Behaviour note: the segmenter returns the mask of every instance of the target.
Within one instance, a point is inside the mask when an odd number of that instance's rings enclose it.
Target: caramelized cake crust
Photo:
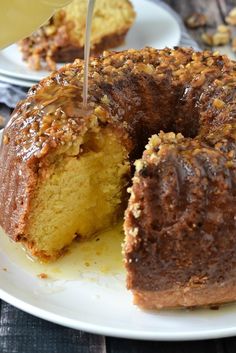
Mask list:
[[[78,231],[80,237],[88,237],[97,231],[97,219],[101,219],[99,229],[113,224],[125,208],[127,181],[130,177],[130,167],[133,161],[140,157],[151,135],[161,133],[152,137],[142,159],[136,163],[136,169],[128,209],[126,213],[124,254],[128,276],[127,285],[134,293],[136,303],[144,307],[192,306],[226,302],[236,299],[235,274],[236,247],[235,236],[235,103],[236,64],[226,57],[208,52],[196,53],[189,49],[172,49],[157,50],[149,48],[138,51],[132,50],[119,53],[105,53],[101,58],[93,58],[90,63],[89,86],[89,108],[86,114],[81,110],[82,100],[83,62],[78,60],[56,72],[31,89],[26,100],[19,103],[5,132],[0,153],[0,224],[13,239],[24,242],[37,257],[55,259],[72,240]],[[41,191],[52,186],[53,191],[48,199],[54,198],[53,212],[48,214],[45,203],[45,213],[42,212]],[[43,219],[38,216],[45,214],[53,232],[36,234],[32,229],[40,229]],[[64,196],[70,180],[73,180],[73,198],[66,200]],[[71,224],[70,230],[57,237],[59,225]],[[99,199],[94,196],[97,191],[109,207],[99,207]],[[94,209],[100,209],[102,213],[95,216]],[[78,175],[83,175],[81,182]],[[76,212],[71,206],[75,204]],[[86,170],[87,161],[90,167]]]

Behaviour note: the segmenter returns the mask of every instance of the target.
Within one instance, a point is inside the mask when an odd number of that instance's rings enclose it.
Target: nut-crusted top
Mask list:
[[[186,102],[189,107],[188,97],[194,100],[188,114],[194,115],[199,104],[199,97],[201,101],[208,100],[211,110],[211,114],[228,116],[230,112],[234,110],[228,101],[232,102],[232,88],[235,84],[236,78],[236,65],[224,56],[208,52],[196,53],[189,49],[163,50],[157,50],[148,48],[140,51],[131,50],[119,53],[113,53],[105,52],[101,58],[92,58],[90,62],[89,87],[89,103],[87,112],[82,111],[83,61],[77,60],[72,64],[67,65],[40,82],[30,90],[27,98],[18,104],[5,131],[4,143],[9,143],[10,138],[16,147],[16,153],[27,159],[33,156],[39,158],[46,154],[52,148],[72,142],[87,125],[89,120],[93,124],[110,121],[114,123],[123,122],[131,133],[137,127],[140,131],[140,124],[152,132],[158,132],[160,128],[183,132],[192,122],[184,121],[186,113]],[[181,115],[178,120],[174,122],[170,113],[175,102],[180,107],[175,107],[177,115]],[[200,121],[194,121],[187,134],[195,134]],[[204,125],[204,112],[202,112],[202,124]],[[207,129],[211,122],[207,121]],[[178,114],[177,108],[182,111]],[[147,141],[142,142],[142,147]],[[154,121],[152,115],[156,115]],[[168,115],[166,120],[164,115]]]

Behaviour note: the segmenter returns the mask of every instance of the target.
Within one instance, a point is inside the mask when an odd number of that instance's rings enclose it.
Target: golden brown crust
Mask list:
[[[96,43],[92,49],[91,50],[91,56],[96,56],[100,55],[103,51],[108,49],[115,48],[123,44],[126,35],[128,31],[128,28],[121,33],[111,34],[106,36],[102,38],[101,39],[100,43]],[[81,58],[81,60],[84,56],[84,47],[77,47],[72,44],[70,45],[66,45],[62,47],[55,48],[55,51],[53,52],[52,59],[57,63],[59,63],[64,62],[64,63],[73,61],[77,58]]]
[[[183,307],[184,308],[192,308],[196,307],[218,305],[236,301],[236,293],[235,288],[236,284],[233,280],[228,283],[214,286],[208,286],[201,288],[173,288],[173,289],[155,292],[156,291],[151,291],[133,290],[133,303],[144,309],[151,310],[157,310]]]
[[[235,300],[235,267],[236,260],[235,231],[235,215],[236,211],[235,200],[236,171],[235,150],[236,145],[235,124],[232,123],[231,128],[226,125],[217,128],[215,132],[209,135],[215,138],[215,145],[205,136],[201,139],[186,139],[181,134],[163,133],[152,137],[142,159],[136,162],[136,170],[131,191],[131,196],[126,214],[125,226],[126,238],[125,249],[126,267],[128,271],[127,285],[133,292],[137,303],[143,307],[152,308],[217,304]],[[223,287],[226,282],[228,287]],[[234,288],[228,293],[229,288]]]

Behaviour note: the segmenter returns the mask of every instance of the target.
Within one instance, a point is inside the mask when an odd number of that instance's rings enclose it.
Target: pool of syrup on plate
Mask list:
[[[95,275],[119,275],[124,273],[124,268],[122,260],[121,247],[124,237],[122,226],[122,222],[111,229],[104,231],[88,241],[74,241],[68,249],[67,253],[56,261],[52,263],[41,263],[37,260],[31,257],[23,247],[18,243],[12,242],[0,227],[0,253],[5,254],[3,259],[1,255],[0,264],[0,270],[8,270],[4,260],[5,258],[19,268],[40,278],[45,278],[55,280],[75,280],[86,277],[91,278]]]

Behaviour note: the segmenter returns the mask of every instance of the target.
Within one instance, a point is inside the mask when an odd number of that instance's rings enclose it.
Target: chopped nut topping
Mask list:
[[[141,214],[140,205],[139,203],[133,203],[131,206],[133,215],[136,219],[140,217]]]
[[[138,228],[135,227],[135,228],[130,229],[129,231],[129,235],[133,237],[136,237],[138,234]]]
[[[128,187],[127,190],[128,193],[131,193],[132,189],[131,187]]]
[[[108,95],[104,95],[101,100],[102,102],[103,103],[108,105],[110,101],[108,100],[110,99],[106,96]]]
[[[225,105],[225,104],[222,100],[215,98],[217,99],[214,99],[213,103],[214,107],[218,109],[222,109]]]
[[[192,87],[201,87],[204,83],[206,79],[205,75],[203,74],[201,74],[197,76],[196,77],[193,81],[192,85],[194,86]]]
[[[149,142],[147,146],[146,145],[146,149],[154,148],[155,147],[161,144],[161,138],[157,135],[152,135],[150,139],[149,137]]]
[[[233,168],[234,166],[234,165],[233,161],[227,161],[226,164],[226,168]]]
[[[235,152],[236,151],[232,150],[228,152],[228,157],[230,158],[234,158],[235,154]]]
[[[135,164],[136,170],[138,172],[143,169],[144,165],[141,159],[140,160],[136,160],[134,164]]]
[[[45,26],[44,30],[46,35],[49,36],[51,36],[53,33],[54,35],[57,30],[57,28],[53,25],[48,25],[50,26]]]

